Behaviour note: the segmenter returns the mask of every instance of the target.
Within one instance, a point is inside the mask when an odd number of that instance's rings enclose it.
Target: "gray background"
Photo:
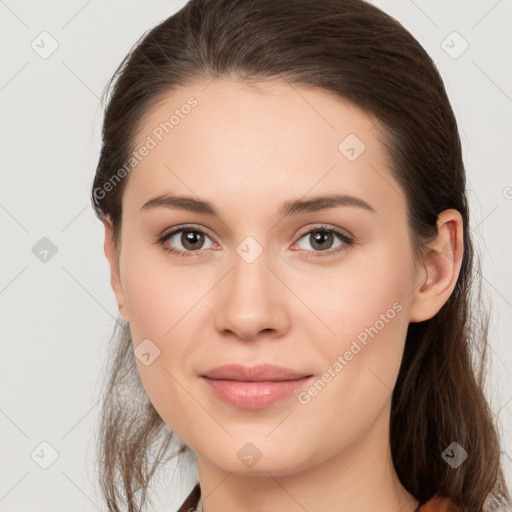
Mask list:
[[[105,350],[117,312],[104,253],[102,224],[93,215],[88,196],[99,152],[102,114],[98,98],[115,68],[142,33],[177,10],[185,1],[48,1],[43,3],[0,0],[0,49],[1,169],[0,210],[2,262],[0,266],[1,342],[0,376],[2,392],[0,402],[0,511],[86,511],[105,510],[96,488],[93,461],[95,427],[100,403],[99,377],[104,364]],[[428,51],[440,69],[459,123],[469,182],[474,237],[482,256],[485,295],[494,312],[490,331],[492,364],[488,397],[500,421],[504,450],[511,454],[512,394],[511,362],[512,300],[511,236],[512,200],[511,144],[512,140],[512,0],[389,0],[373,2],[402,22]],[[169,468],[167,485],[162,485],[160,510],[174,511],[194,482],[193,471],[181,481],[169,481],[173,475]],[[46,236],[58,252],[49,252],[44,263],[36,254],[48,241],[39,241]],[[506,455],[505,460],[509,483],[512,468],[510,456]],[[45,470],[40,466],[51,463],[54,449],[58,458]],[[59,47],[47,57],[53,43]],[[465,40],[469,46],[460,56]]]

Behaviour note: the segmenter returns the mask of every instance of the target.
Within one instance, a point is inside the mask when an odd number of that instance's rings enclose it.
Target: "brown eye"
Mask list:
[[[179,255],[180,256],[197,256],[201,255],[202,249],[205,249],[204,245],[207,238],[210,239],[208,235],[201,230],[193,227],[182,227],[162,236],[158,241],[167,252]]]
[[[344,233],[337,229],[324,226],[320,226],[303,234],[300,238],[299,242],[305,240],[309,243],[310,249],[306,246],[305,251],[310,254],[306,257],[317,257],[328,256],[346,250],[354,244],[354,240]],[[333,246],[336,240],[338,238],[339,243]]]
[[[204,242],[205,237],[201,232],[197,231],[183,230],[180,239],[180,241],[186,250],[196,250],[201,248]]]
[[[310,233],[311,246],[316,249],[321,250],[325,250],[331,248],[333,241],[334,241],[334,237],[332,233],[324,230],[315,230]]]

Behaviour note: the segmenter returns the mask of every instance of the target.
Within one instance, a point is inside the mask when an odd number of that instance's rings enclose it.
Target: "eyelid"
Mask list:
[[[155,243],[157,243],[164,239],[166,239],[173,235],[182,231],[196,231],[203,234],[207,236],[218,245],[214,240],[215,236],[212,235],[208,229],[200,225],[194,224],[183,224],[185,225],[180,225],[169,228],[164,230],[161,235],[158,236]]]
[[[314,224],[307,226],[304,230],[299,232],[298,236],[299,238],[308,233],[312,231],[321,230],[339,232],[348,238],[355,239],[354,235],[347,229],[338,227],[333,225],[332,226],[324,223],[320,223]]]

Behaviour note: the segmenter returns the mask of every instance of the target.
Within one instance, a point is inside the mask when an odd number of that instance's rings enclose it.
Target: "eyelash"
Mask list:
[[[324,225],[320,225],[305,232],[300,235],[299,240],[312,233],[313,232],[324,232],[333,233],[338,236],[343,243],[338,247],[334,249],[323,251],[305,251],[312,254],[306,257],[310,258],[327,257],[348,250],[348,248],[354,245],[355,241],[339,230],[335,228],[330,228]],[[209,236],[204,231],[193,226],[189,225],[185,225],[164,234],[157,240],[157,243],[162,246],[165,251],[174,255],[181,257],[201,256],[201,250],[195,251],[188,251],[178,250],[167,246],[165,243],[168,239],[177,233],[189,231],[203,234]]]

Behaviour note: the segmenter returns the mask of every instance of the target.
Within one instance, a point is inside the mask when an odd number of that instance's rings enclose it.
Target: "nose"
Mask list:
[[[255,261],[249,263],[236,254],[233,267],[218,288],[218,302],[216,308],[216,329],[225,336],[229,334],[234,337],[245,340],[253,340],[262,336],[278,337],[283,335],[289,327],[290,322],[288,309],[286,305],[289,295],[285,286],[276,276],[276,271],[270,268],[268,259],[264,251]]]

